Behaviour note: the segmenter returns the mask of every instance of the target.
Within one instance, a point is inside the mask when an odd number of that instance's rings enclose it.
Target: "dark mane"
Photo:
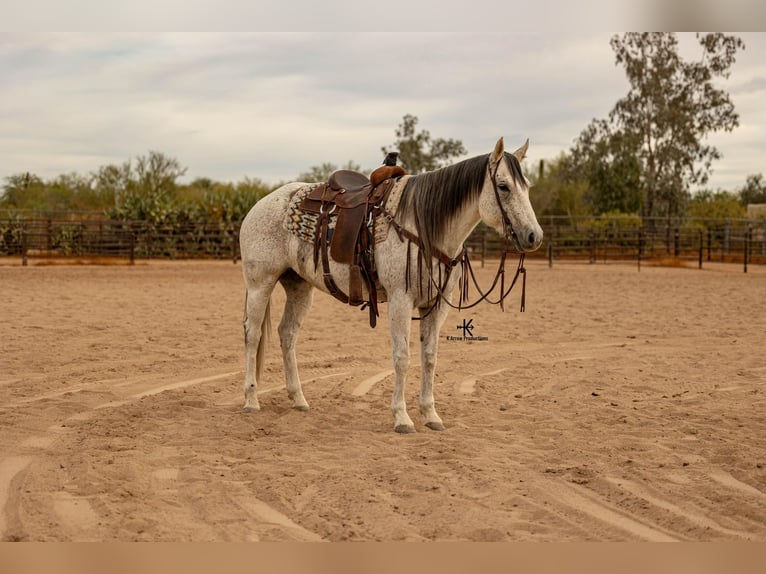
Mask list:
[[[450,166],[414,176],[409,179],[402,195],[403,212],[414,215],[416,231],[421,243],[420,247],[426,262],[431,260],[434,245],[442,240],[448,225],[467,202],[478,199],[486,176],[490,153],[459,162]],[[510,172],[516,183],[524,182],[519,161],[514,155],[506,152],[505,159]]]
[[[505,151],[504,155],[508,166],[515,183],[520,184],[526,181],[522,171],[520,163],[517,157],[511,153]]]

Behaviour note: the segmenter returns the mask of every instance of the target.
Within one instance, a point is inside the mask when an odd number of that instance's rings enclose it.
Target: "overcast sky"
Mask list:
[[[489,152],[500,135],[511,149],[530,139],[529,166],[564,152],[593,117],[604,117],[628,88],[622,68],[615,66],[609,33],[556,31],[551,33],[429,34],[186,33],[96,34],[0,34],[0,178],[26,170],[47,179],[71,171],[86,173],[155,150],[177,158],[188,170],[186,181],[198,176],[233,181],[249,175],[271,183],[291,180],[314,164],[354,161],[370,169],[382,163],[381,147],[394,143],[395,129],[405,114],[415,114],[432,136],[461,139],[471,156]],[[741,33],[747,49],[739,54],[729,79],[724,82],[740,116],[740,125],[733,133],[716,133],[709,139],[725,156],[715,164],[709,188],[740,188],[748,174],[766,172],[766,33]],[[681,35],[684,53],[698,58],[693,34]]]

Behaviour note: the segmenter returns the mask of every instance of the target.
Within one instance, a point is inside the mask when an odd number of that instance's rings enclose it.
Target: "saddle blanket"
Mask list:
[[[314,242],[319,214],[301,210],[299,206],[303,199],[309,195],[313,189],[320,185],[315,183],[300,188],[295,192],[290,200],[284,222],[284,228],[302,240],[310,243]],[[389,193],[384,205],[386,211],[392,216],[396,215],[403,191],[410,176],[406,175],[399,179]],[[374,231],[376,244],[385,241],[388,237],[388,233],[390,226],[389,222],[383,217],[376,218]],[[328,226],[330,236],[335,227],[337,218],[334,213],[330,218]]]

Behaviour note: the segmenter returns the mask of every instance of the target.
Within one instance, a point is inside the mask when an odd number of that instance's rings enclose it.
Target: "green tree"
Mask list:
[[[599,215],[608,212],[639,213],[642,205],[641,180],[641,166],[638,156],[638,140],[620,132],[610,133],[606,121],[593,121],[580,135],[566,160],[568,176],[570,180],[587,181],[587,191],[584,195],[584,200],[589,203],[594,214]]]
[[[148,155],[136,157],[135,167],[130,159],[122,168],[122,180],[124,187],[114,209],[109,212],[111,216],[118,219],[139,220],[154,222],[163,222],[171,216],[178,184],[177,179],[183,176],[187,170],[178,160],[156,151],[150,151]]]
[[[694,194],[689,202],[688,213],[689,217],[704,219],[743,218],[745,215],[745,209],[741,204],[737,195],[723,190],[715,191],[707,190],[703,190]]]
[[[99,167],[97,171],[92,173],[93,184],[98,194],[103,197],[107,197],[111,198],[111,206],[116,209],[120,209],[123,198],[132,185],[131,180],[131,162],[127,161],[120,165],[110,164]]]
[[[3,193],[0,199],[0,207],[7,209],[46,209],[45,200],[45,184],[42,179],[33,174],[26,172],[5,177],[5,182],[3,186]]]
[[[707,182],[713,161],[721,157],[720,151],[705,141],[708,135],[720,130],[731,131],[738,125],[738,116],[728,94],[714,83],[717,78],[728,78],[738,49],[744,49],[744,43],[738,37],[717,33],[697,35],[702,54],[697,61],[686,61],[678,54],[678,38],[673,33],[628,33],[612,38],[610,43],[616,55],[616,63],[623,66],[630,85],[629,93],[617,102],[606,120],[593,120],[600,125],[592,129],[605,144],[610,153],[614,154],[613,137],[628,143],[623,149],[622,154],[634,154],[639,163],[642,198],[642,216],[677,215],[681,213],[689,196],[690,185],[703,185]]]
[[[179,187],[175,196],[174,209],[179,217],[217,223],[232,223],[241,221],[253,205],[269,192],[269,187],[257,178],[245,178],[236,183],[214,181],[209,178],[197,178],[187,185]]]
[[[419,119],[415,116],[408,114],[403,117],[402,122],[395,131],[396,141],[390,146],[380,148],[384,155],[391,151],[398,151],[401,164],[410,174],[416,174],[434,170],[450,164],[452,160],[467,153],[462,141],[453,139],[433,138],[428,130],[415,131]]]
[[[537,214],[541,216],[549,215],[564,216],[581,216],[591,214],[591,207],[586,198],[588,190],[588,182],[583,179],[579,179],[570,164],[570,158],[564,154],[551,161],[543,163],[539,172],[530,177],[530,200]]]
[[[339,167],[333,163],[327,162],[323,163],[320,165],[311,166],[306,172],[303,172],[297,176],[296,181],[311,183],[318,182],[326,182],[334,171],[341,169],[345,169],[355,171],[361,171],[362,169],[360,165],[351,160],[350,160],[344,165]]]
[[[759,174],[752,174],[747,176],[745,185],[738,193],[740,201],[742,205],[766,203],[766,182],[763,181],[763,176],[760,172]]]

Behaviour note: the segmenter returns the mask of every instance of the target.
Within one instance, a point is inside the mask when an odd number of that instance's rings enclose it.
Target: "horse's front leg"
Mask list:
[[[391,407],[395,421],[395,432],[400,433],[415,433],[415,427],[407,412],[405,403],[404,392],[409,362],[409,339],[413,307],[410,300],[405,296],[401,297],[392,298],[389,303],[389,317],[392,345],[393,362],[395,374],[395,384]]]
[[[425,420],[425,426],[433,430],[445,430],[442,420],[436,412],[433,391],[434,376],[437,358],[439,335],[440,331],[449,311],[449,307],[443,304],[429,312],[428,309],[419,309],[421,319],[420,324],[421,356],[421,367],[422,371],[420,401],[420,411]]]

